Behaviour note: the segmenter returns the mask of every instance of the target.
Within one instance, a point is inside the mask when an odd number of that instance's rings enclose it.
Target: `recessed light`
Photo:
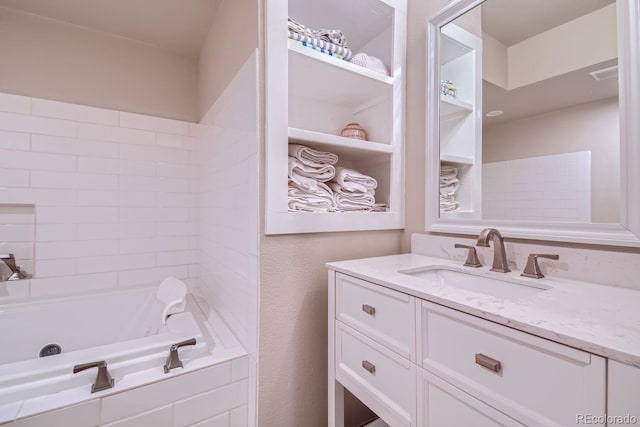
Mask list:
[[[484,115],[487,117],[494,117],[499,116],[505,113],[504,112],[503,110],[494,110],[489,112],[488,112]]]

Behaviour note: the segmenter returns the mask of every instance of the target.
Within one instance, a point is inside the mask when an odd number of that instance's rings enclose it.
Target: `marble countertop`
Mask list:
[[[640,367],[640,291],[550,277],[531,279],[520,277],[521,271],[498,273],[489,271],[490,265],[477,268],[463,267],[460,262],[412,254],[390,256],[335,262],[326,265],[331,269],[470,314],[529,333],[628,364]],[[473,274],[500,279],[509,279],[534,286],[550,287],[549,289],[512,299],[505,299],[424,279],[399,272],[406,270],[418,270],[435,266],[441,266],[467,271]]]

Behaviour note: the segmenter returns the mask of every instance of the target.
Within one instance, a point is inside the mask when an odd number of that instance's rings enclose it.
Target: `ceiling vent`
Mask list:
[[[594,79],[599,81],[618,77],[618,65],[594,71],[589,73]]]

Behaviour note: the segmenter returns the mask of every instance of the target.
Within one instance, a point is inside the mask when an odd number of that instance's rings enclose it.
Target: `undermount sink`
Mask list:
[[[503,273],[498,273],[478,272],[445,266],[435,266],[424,268],[400,271],[399,272],[405,274],[424,280],[430,283],[453,287],[493,296],[503,299],[513,300],[527,297],[546,290],[550,289],[550,286],[540,283],[536,283],[511,277],[500,277]]]

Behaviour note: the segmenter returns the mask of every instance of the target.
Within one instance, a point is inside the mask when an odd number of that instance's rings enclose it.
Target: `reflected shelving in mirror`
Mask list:
[[[640,6],[633,0],[601,0],[580,3],[564,0],[542,4],[536,1],[512,2],[501,0],[463,0],[449,5],[428,22],[428,37],[426,210],[427,229],[432,231],[474,234],[487,225],[499,225],[508,237],[640,246],[640,196],[634,188],[640,179],[639,125],[632,119],[638,116],[640,108],[638,13]],[[456,177],[459,181],[455,196],[456,209],[442,208],[440,165],[459,168]],[[600,70],[607,70],[606,79],[594,79]],[[504,111],[501,115],[482,115],[497,110]],[[466,111],[457,101],[468,102]],[[468,41],[478,39],[477,47]]]

